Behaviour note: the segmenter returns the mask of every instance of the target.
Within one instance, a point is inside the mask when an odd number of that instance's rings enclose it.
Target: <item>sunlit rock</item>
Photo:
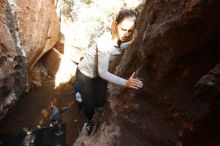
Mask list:
[[[37,61],[54,46],[58,38],[59,28],[59,20],[55,10],[55,2],[50,0],[39,1],[33,0],[20,0],[15,2],[15,4],[14,8],[16,12],[16,17],[18,30],[21,41],[27,55],[29,67],[30,71]]]

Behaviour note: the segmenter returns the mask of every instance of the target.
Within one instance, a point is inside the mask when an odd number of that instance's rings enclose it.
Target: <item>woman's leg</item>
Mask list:
[[[95,110],[95,101],[94,90],[93,79],[89,78],[83,74],[77,69],[76,76],[77,82],[79,86],[79,91],[82,97],[83,103],[83,111],[87,119],[87,120],[91,121],[91,120],[93,117]]]
[[[95,87],[94,85],[95,90],[94,88],[95,94],[94,92],[95,98],[95,104],[97,108],[102,107],[103,107],[106,101],[107,87],[107,81],[104,80],[100,78],[95,78],[94,83],[95,81]]]

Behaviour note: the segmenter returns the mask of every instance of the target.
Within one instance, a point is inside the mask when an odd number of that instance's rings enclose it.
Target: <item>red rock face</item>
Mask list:
[[[143,10],[139,17],[137,42],[125,53],[120,64],[115,73],[129,77],[135,70],[137,73],[137,77],[141,78],[144,82],[144,89],[137,91],[124,89],[120,90],[116,87],[110,89],[111,97],[108,108],[101,119],[101,126],[89,138],[82,135],[74,145],[136,145],[141,146],[170,145],[203,145],[208,142],[211,145],[219,145],[219,138],[216,134],[220,126],[216,121],[219,123],[219,102],[219,83],[218,85],[219,77],[214,81],[218,83],[207,91],[201,92],[202,88],[195,89],[195,84],[219,62],[220,56],[219,44],[220,38],[220,19],[220,2],[215,0],[204,1],[200,0],[166,1],[151,0],[147,1]],[[196,137],[195,133],[203,132],[209,130],[204,124],[213,125],[209,134],[201,134]],[[210,98],[206,96],[211,90],[216,92],[208,95],[213,96],[212,101],[203,101],[200,97],[205,95],[205,99]],[[198,89],[202,94],[195,94]],[[214,143],[210,142],[213,137]]]
[[[59,20],[55,10],[55,4],[53,0],[38,1],[34,0],[18,0],[20,1],[16,1],[16,6],[17,22],[20,38],[28,58],[29,70],[30,71],[37,61],[46,53],[53,48],[53,47],[57,41],[58,37],[59,29]]]
[[[1,32],[0,37],[0,78],[0,119],[5,116],[8,110],[17,98],[21,95],[25,88],[28,82],[33,82],[29,73],[29,81],[27,81],[28,76],[27,72],[31,73],[32,68],[41,57],[51,49],[52,49],[56,42],[58,38],[59,28],[59,21],[55,9],[55,2],[50,0],[42,1],[34,1],[36,0],[28,1],[24,0],[20,1],[6,1],[0,0],[0,13],[1,11],[0,20],[0,28]]]
[[[10,16],[12,16],[8,8],[8,5],[2,1],[0,1],[0,14],[1,12],[0,19],[0,32],[1,30],[0,37],[0,89],[0,119],[4,117],[10,107],[10,106],[14,104],[15,100],[17,100],[17,96],[21,95],[22,92],[25,86],[26,78],[27,80],[26,66],[26,62],[25,58],[18,53],[20,49],[15,46],[16,39],[15,41],[13,30],[14,27],[11,22],[13,18]]]
[[[6,18],[4,14],[5,14],[6,9],[4,5],[3,1],[0,1],[0,11],[2,15],[1,14],[0,21],[1,31],[0,36],[1,40],[0,41],[0,69],[1,67],[0,74],[0,96],[3,103],[9,94],[11,92],[14,80],[10,77],[14,75],[13,62],[13,58],[14,58],[16,54],[16,50],[14,42],[9,31],[9,29],[6,24]]]

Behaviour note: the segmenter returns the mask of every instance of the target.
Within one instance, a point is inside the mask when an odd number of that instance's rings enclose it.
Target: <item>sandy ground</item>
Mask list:
[[[41,87],[32,89],[29,93],[22,96],[17,102],[15,108],[11,111],[9,113],[0,123],[0,135],[5,134],[17,134],[22,128],[27,127],[31,127],[37,124],[42,123],[46,124],[49,120],[48,121],[50,113],[48,105],[52,97],[57,99],[57,104],[59,108],[66,106],[71,106],[72,110],[68,112],[63,114],[63,121],[66,125],[67,132],[66,139],[66,146],[72,146],[75,140],[78,136],[84,122],[84,117],[79,111],[76,104],[71,95],[72,90],[73,86],[69,83],[58,88],[54,90],[54,81],[46,81]]]

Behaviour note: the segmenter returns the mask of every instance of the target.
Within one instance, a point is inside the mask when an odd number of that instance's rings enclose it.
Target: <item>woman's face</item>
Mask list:
[[[116,29],[117,27],[117,37],[119,41],[124,42],[129,41],[131,38],[133,32],[135,28],[135,24],[134,21],[130,20],[127,18],[125,18],[125,19],[118,24],[117,23]]]

